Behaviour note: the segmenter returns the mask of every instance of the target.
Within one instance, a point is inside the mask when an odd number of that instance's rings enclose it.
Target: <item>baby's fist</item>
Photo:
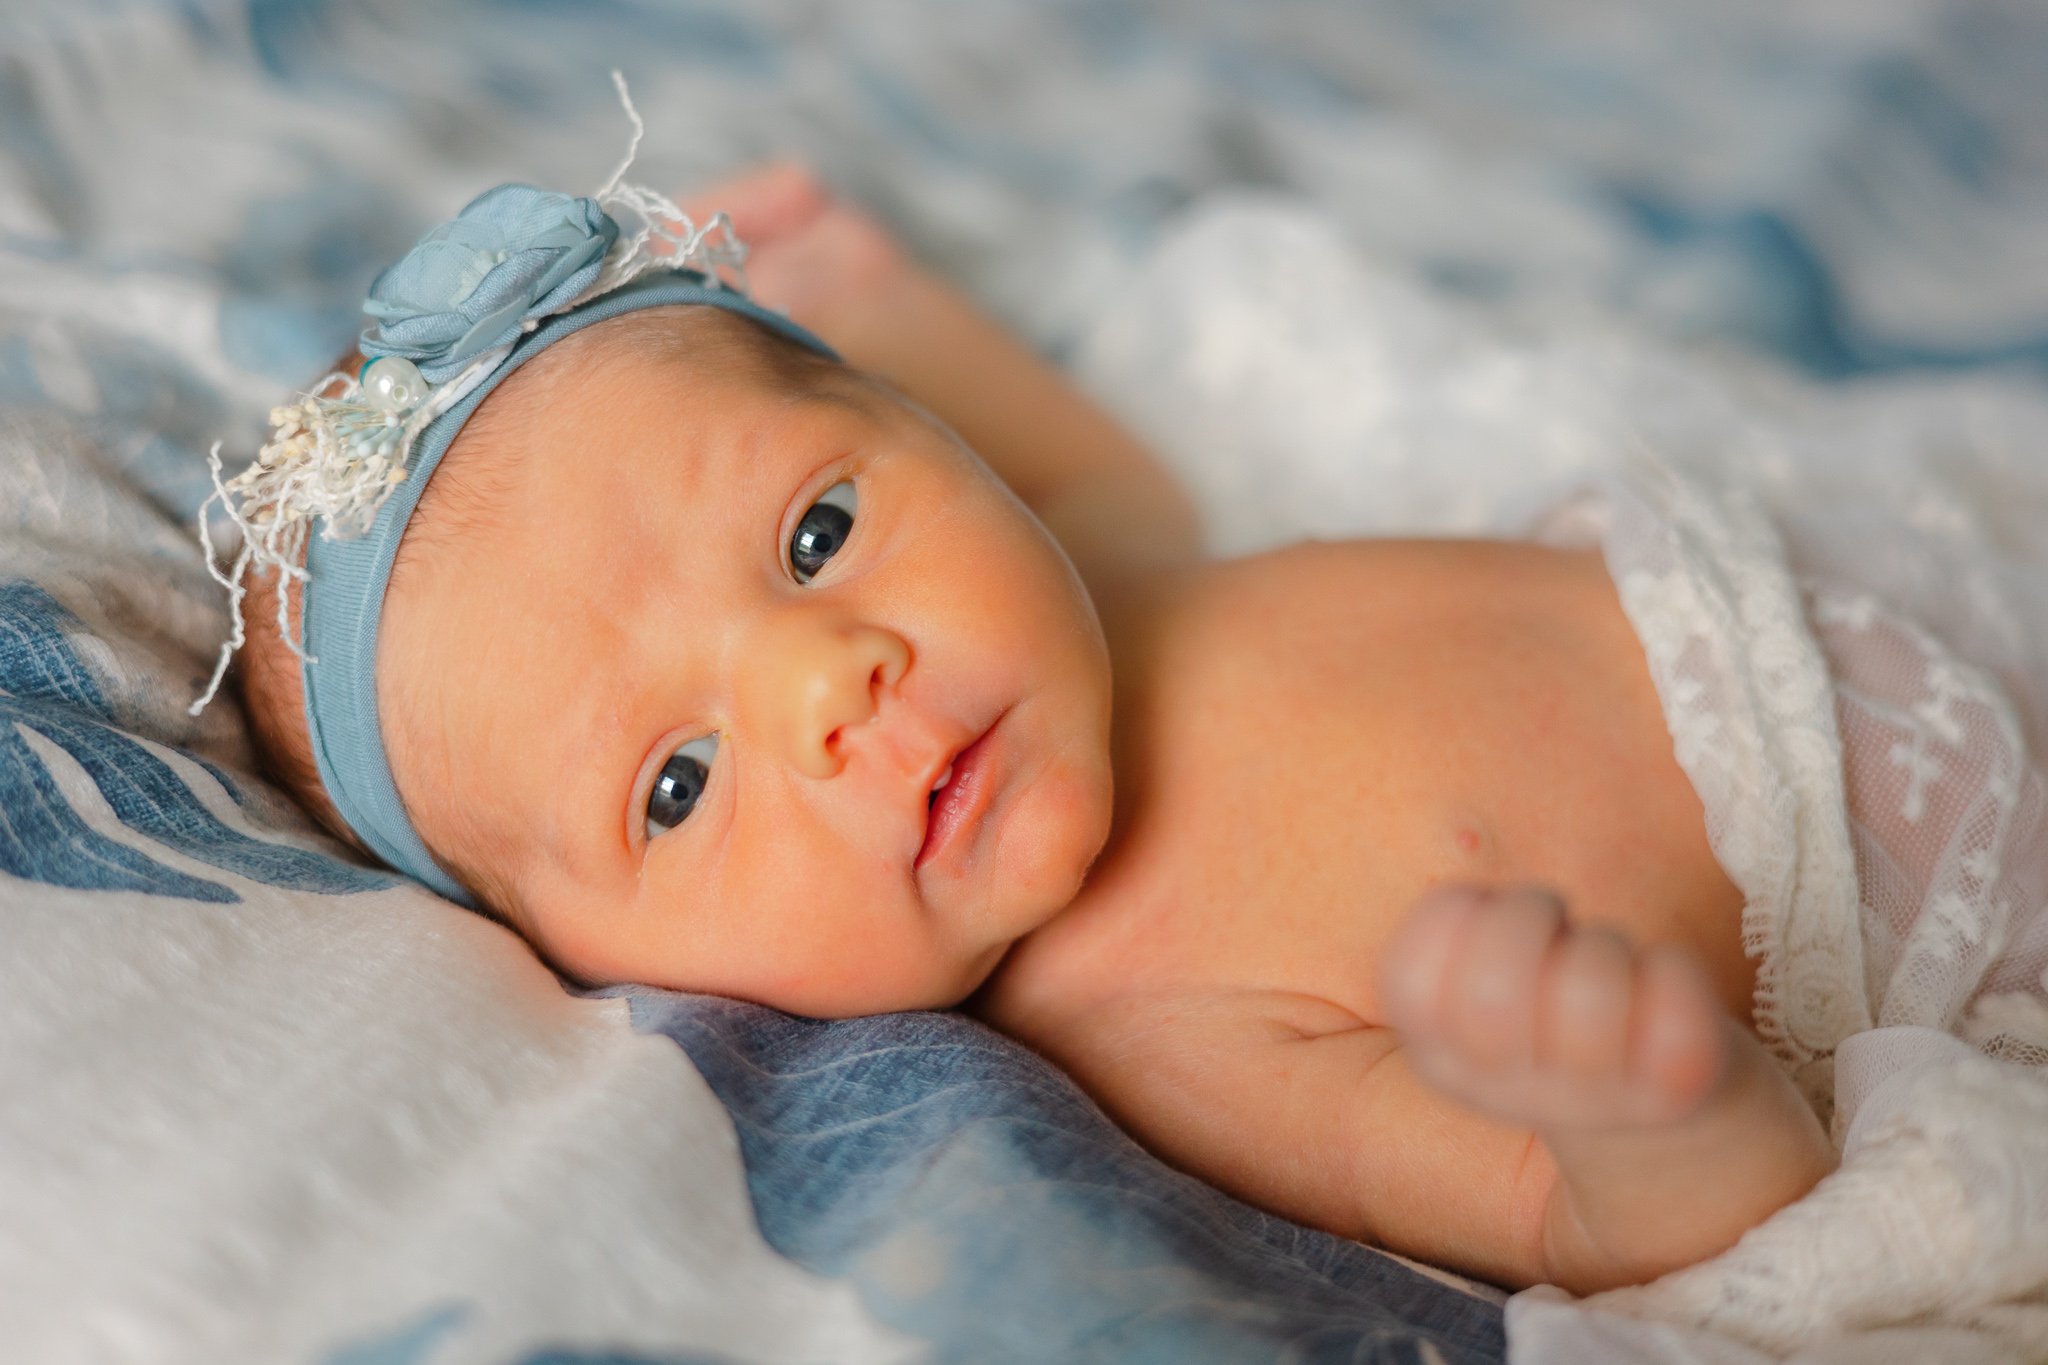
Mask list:
[[[1541,1127],[1636,1126],[1674,1122],[1697,1108],[1722,1073],[1729,1050],[1728,1022],[1698,964],[1682,949],[1666,946],[1640,951],[1615,930],[1570,925],[1562,901],[1543,889],[1445,886],[1424,895],[1392,937],[1382,957],[1379,988],[1386,1023],[1399,1030],[1416,1073],[1462,1102],[1508,1120]]]

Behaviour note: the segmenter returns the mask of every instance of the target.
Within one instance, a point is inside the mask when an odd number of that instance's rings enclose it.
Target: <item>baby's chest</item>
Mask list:
[[[1418,895],[1441,880],[1546,883],[1563,892],[1577,917],[1616,925],[1640,940],[1692,942],[1726,986],[1731,1008],[1746,1009],[1749,976],[1739,948],[1740,898],[1711,857],[1698,800],[1677,764],[1641,651],[1597,559],[1520,546],[1371,543],[1304,548],[1215,570],[1163,604],[1149,634],[1124,650],[1118,724],[1119,827],[1076,906],[1025,944],[1009,968],[1018,992],[1082,1002],[1108,993],[1213,997],[1256,992],[1280,1001],[1320,1002],[1371,1024],[1380,1018],[1373,984],[1380,947]]]

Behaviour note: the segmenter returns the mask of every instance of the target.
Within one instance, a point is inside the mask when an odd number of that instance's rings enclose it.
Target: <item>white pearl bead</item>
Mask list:
[[[362,372],[361,383],[365,400],[372,406],[389,413],[401,412],[417,406],[427,395],[428,386],[415,365],[404,358],[387,356],[372,361]]]

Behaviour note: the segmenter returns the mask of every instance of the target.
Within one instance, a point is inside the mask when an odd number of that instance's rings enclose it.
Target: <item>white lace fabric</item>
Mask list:
[[[1650,1324],[1703,1329],[1780,1360],[1845,1334],[1937,1330],[1991,1359],[2048,1359],[2048,787],[2030,754],[2048,707],[2048,676],[2037,653],[2048,590],[1895,524],[1814,514],[1775,522],[1751,500],[1648,465],[1591,481],[1536,520],[1531,532],[1549,543],[1600,544],[1648,660],[1680,762],[1702,799],[1713,852],[1745,895],[1744,945],[1759,962],[1756,1028],[1837,1133],[1842,1169],[1723,1254],[1646,1286],[1597,1296],[1582,1304]],[[1523,1295],[1510,1315],[1517,1360],[1563,1359],[1592,1339],[1577,1331],[1553,1337],[1568,1307],[1551,1296]],[[1643,1337],[1641,1359],[1676,1359]]]
[[[1837,678],[1838,712],[1852,786],[1849,816],[1856,851],[1867,983],[1878,1026],[1922,1026],[1958,1035],[1991,1057],[2031,1068],[2048,1067],[2048,787],[2032,751],[2026,712],[2037,714],[2042,677],[2026,657],[2026,585],[1913,536],[1866,526],[1858,536],[1816,518],[1789,526],[1788,546],[1802,566],[1813,622]],[[1845,539],[1862,543],[1857,560],[1914,571],[1917,584],[1876,583],[1844,556]]]
[[[1703,801],[1710,847],[1744,897],[1743,947],[1758,964],[1754,1017],[1757,1031],[1823,1113],[1831,1106],[1831,1059],[1839,1040],[1872,1025],[1858,924],[1856,870],[1843,787],[1843,756],[1828,665],[1815,643],[1773,527],[1763,512],[1736,495],[1713,496],[1666,469],[1646,464],[1626,475],[1602,478],[1539,519],[1534,535],[1550,543],[1599,543],[1644,650],[1681,766]]]

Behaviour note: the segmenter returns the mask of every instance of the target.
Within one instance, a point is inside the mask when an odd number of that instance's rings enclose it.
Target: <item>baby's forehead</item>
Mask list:
[[[752,414],[765,398],[770,413],[823,410],[862,422],[884,420],[903,405],[889,390],[841,363],[823,358],[742,316],[703,305],[672,305],[633,312],[592,326],[549,347],[491,393],[457,434],[424,494],[401,543],[400,561],[438,547],[444,532],[491,529],[505,534],[509,498],[521,485],[550,484],[564,478],[611,491],[615,501],[633,502],[637,485],[620,475],[639,467],[630,457],[655,444],[672,458],[660,472],[698,484],[709,498],[743,485],[750,474],[744,462],[711,458],[691,440],[701,430],[707,441],[731,438],[726,413],[743,407]]]
[[[680,381],[694,378],[793,394],[836,391],[854,372],[743,315],[709,305],[673,304],[630,312],[585,328],[545,351],[526,366],[545,382],[600,379],[611,370],[655,371]],[[504,387],[515,387],[521,376],[517,375]]]

